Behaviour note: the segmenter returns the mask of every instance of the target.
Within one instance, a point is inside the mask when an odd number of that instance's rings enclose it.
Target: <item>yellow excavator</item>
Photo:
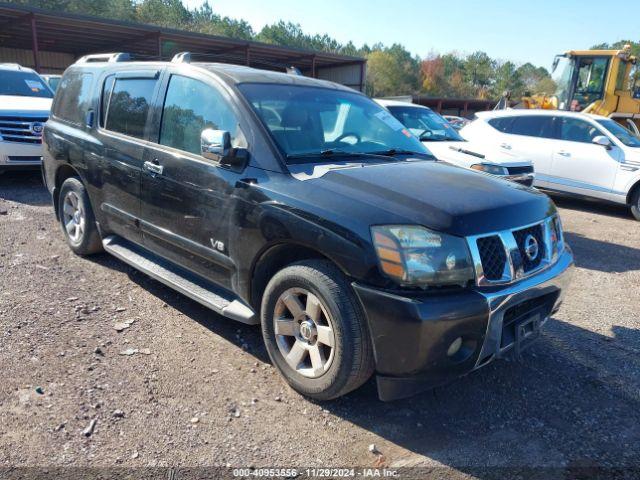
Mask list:
[[[516,108],[559,109],[597,114],[612,118],[637,134],[640,134],[640,71],[637,66],[637,58],[631,54],[631,46],[626,44],[622,50],[593,50],[569,51],[554,58],[552,75],[557,87],[553,95],[539,94],[523,97],[521,103]],[[500,103],[504,106],[508,101],[503,99]]]

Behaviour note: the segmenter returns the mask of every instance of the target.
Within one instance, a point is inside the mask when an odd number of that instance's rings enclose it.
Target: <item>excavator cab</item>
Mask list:
[[[630,54],[630,46],[626,45],[622,50],[598,50],[570,51],[555,57],[552,67],[552,77],[556,85],[556,91],[551,95],[541,93],[522,97],[522,103],[515,108],[556,109],[598,114],[612,118],[636,134],[640,133],[640,72],[635,57]]]

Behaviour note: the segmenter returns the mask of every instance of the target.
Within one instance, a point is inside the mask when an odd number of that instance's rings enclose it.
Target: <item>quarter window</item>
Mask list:
[[[200,135],[204,129],[224,130],[230,132],[232,145],[236,145],[239,132],[237,120],[227,101],[215,88],[201,81],[178,75],[173,75],[170,80],[165,99],[162,117],[159,143],[177,149],[199,155],[201,151]]]
[[[64,75],[61,83],[61,87],[55,101],[56,103],[55,107],[56,117],[76,125],[80,126],[85,124],[87,112],[90,108],[93,74],[89,73],[73,72],[73,71]]]
[[[153,93],[157,80],[146,78],[116,78],[112,91],[110,96],[105,124],[106,129],[140,139],[144,138],[144,131]]]

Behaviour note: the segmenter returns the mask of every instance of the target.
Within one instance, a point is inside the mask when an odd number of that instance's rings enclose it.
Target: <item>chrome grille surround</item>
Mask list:
[[[32,117],[26,116],[8,116],[2,115],[0,118],[0,141],[18,143],[41,144],[42,140],[42,128],[48,117],[36,116]]]
[[[516,227],[512,229],[495,232],[490,232],[475,236],[470,236],[466,238],[473,262],[477,286],[489,286],[510,284],[531,276],[546,269],[557,261],[558,256],[564,249],[561,225],[558,215],[553,215],[540,222]],[[539,245],[542,258],[532,269],[526,271],[521,252],[522,245],[518,245],[515,233],[520,232],[540,226],[542,230],[543,245]],[[504,249],[504,256],[499,256],[504,259],[501,277],[495,274],[495,269],[489,275],[485,275],[482,256],[478,241],[491,237],[497,237]],[[489,260],[484,257],[484,265],[488,264]]]

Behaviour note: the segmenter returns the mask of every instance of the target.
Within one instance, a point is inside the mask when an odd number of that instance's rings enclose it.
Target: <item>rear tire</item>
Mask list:
[[[268,284],[263,295],[261,310],[262,333],[268,353],[273,363],[293,389],[302,394],[318,400],[330,400],[343,395],[359,387],[370,378],[374,368],[373,351],[365,317],[351,286],[342,272],[330,262],[322,260],[307,260],[287,267],[277,273]]]
[[[630,209],[632,214],[636,220],[640,221],[640,186],[637,186],[635,190],[631,197]]]
[[[72,177],[65,180],[61,186],[58,205],[59,219],[68,244],[73,252],[81,256],[102,252],[102,244],[87,192],[79,178]]]

